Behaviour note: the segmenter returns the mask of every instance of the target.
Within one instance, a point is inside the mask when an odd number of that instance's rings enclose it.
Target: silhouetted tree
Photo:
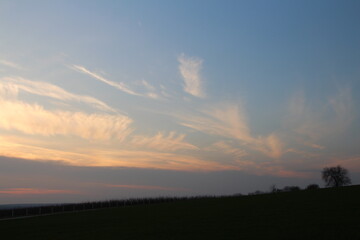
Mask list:
[[[318,184],[309,184],[306,188],[307,190],[311,190],[318,189],[320,188]]]
[[[335,167],[328,167],[323,169],[322,174],[322,178],[325,182],[327,187],[338,187],[342,186],[349,185],[351,184],[351,180],[348,173],[348,170],[339,165]]]
[[[275,184],[274,184],[270,186],[270,192],[272,193],[276,193],[278,190]]]

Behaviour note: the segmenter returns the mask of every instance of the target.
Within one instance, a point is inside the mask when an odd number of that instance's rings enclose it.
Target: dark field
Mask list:
[[[142,205],[62,214],[21,219],[0,221],[0,227],[1,239],[32,239],[37,240],[44,239],[48,240],[65,239],[201,239],[336,239],[360,239],[360,186],[352,186],[339,188],[311,190],[250,196],[200,199],[148,205]]]

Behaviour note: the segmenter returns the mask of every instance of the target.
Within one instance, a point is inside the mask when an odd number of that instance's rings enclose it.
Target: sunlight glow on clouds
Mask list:
[[[74,146],[74,148],[67,151],[52,149],[48,147],[35,146],[33,143],[26,143],[27,141],[20,144],[18,139],[6,137],[1,137],[0,155],[4,156],[21,158],[30,160],[41,161],[55,161],[70,165],[79,166],[104,167],[120,167],[141,168],[160,169],[184,171],[207,171],[230,170],[235,170],[239,168],[233,166],[215,162],[203,160],[199,158],[191,156],[173,153],[166,153],[146,151],[136,150],[132,151],[128,150],[114,149],[102,149],[95,146],[91,147],[87,146]]]
[[[178,116],[181,121],[181,124],[187,127],[209,134],[220,136],[231,139],[237,140],[242,144],[253,150],[259,151],[272,158],[279,158],[282,154],[282,144],[280,139],[274,134],[264,137],[263,136],[255,137],[250,134],[250,130],[244,113],[239,107],[238,105],[230,104],[222,104],[203,111],[196,116]]]
[[[57,110],[45,110],[42,106],[35,104],[29,104],[18,101],[8,101],[0,99],[0,128],[8,130],[16,130],[28,134],[48,136],[59,135],[69,135],[78,136],[85,139],[104,140],[110,139],[114,137],[120,141],[126,138],[132,131],[130,127],[132,120],[126,116],[102,114],[89,114],[81,112],[73,112]]]
[[[200,73],[202,66],[203,60],[199,58],[192,57],[188,57],[183,54],[178,57],[179,64],[180,62],[179,69],[179,70],[184,81],[184,91],[194,96],[202,98],[206,96],[205,95],[203,88],[203,81],[202,77]]]
[[[90,143],[95,141],[101,144],[105,148],[93,146],[91,150],[84,143],[79,142],[72,148],[60,148],[52,148],[40,142],[35,143],[23,142],[15,139],[3,138],[0,150],[1,155],[41,161],[45,159],[53,161],[60,161],[66,164],[79,166],[124,167],[147,168],[188,171],[243,170],[265,174],[276,174],[290,176],[303,176],[282,167],[276,167],[275,163],[290,153],[306,158],[315,154],[293,147],[294,139],[291,135],[291,131],[254,136],[251,131],[243,105],[229,102],[216,104],[203,108],[192,108],[193,112],[185,113],[179,109],[170,115],[181,125],[210,136],[215,136],[219,139],[206,147],[200,148],[192,143],[185,141],[187,134],[174,131],[167,132],[159,131],[153,136],[146,136],[138,133],[134,135],[133,119],[119,113],[120,111],[93,97],[73,94],[53,84],[33,81],[19,77],[2,77],[0,84],[0,129],[17,132],[29,135],[46,137],[56,142],[56,136],[71,137],[79,137]],[[353,109],[351,98],[351,93],[349,89],[341,89],[336,96],[330,98],[326,106],[332,117],[327,119],[307,106],[303,95],[296,95],[290,103],[289,124],[295,124],[292,128],[297,135],[296,140],[306,146],[322,151],[325,147],[318,144],[312,134],[317,129],[317,134],[342,131],[351,123]],[[99,111],[95,113],[88,113],[81,110],[70,110],[54,108],[48,109],[37,103],[29,103],[21,100],[20,91],[32,94],[52,98],[64,102],[82,102]],[[198,157],[207,152],[216,152],[232,156],[230,161],[208,160],[204,157]],[[268,158],[264,163],[254,162],[250,160],[252,154],[259,154]],[[144,80],[140,82],[149,92],[157,90],[153,85]],[[197,157],[189,155],[194,149],[197,153]],[[116,144],[121,142],[121,148]],[[184,150],[187,154],[178,152]],[[87,70],[77,66],[83,71]]]
[[[89,4],[75,4],[71,1],[0,1],[0,173],[0,190],[33,189],[74,189],[84,187],[95,195],[102,191],[117,194],[136,192],[151,193],[163,193],[170,186],[202,190],[204,184],[216,190],[208,193],[220,194],[241,191],[238,180],[255,179],[251,186],[255,187],[261,181],[265,182],[264,189],[285,179],[313,183],[320,181],[318,174],[322,167],[332,164],[341,164],[360,175],[359,147],[360,137],[360,70],[360,27],[360,1],[312,1],[310,6],[300,1],[276,1],[266,5],[250,1],[233,1],[229,5],[217,0],[207,4],[190,1],[129,1],[93,1]],[[62,172],[60,177],[48,184],[33,179],[26,179],[31,170],[31,166]],[[74,177],[74,168],[86,173],[87,177]],[[82,178],[84,185],[80,186],[73,180]],[[42,179],[48,179],[46,170],[40,173]],[[29,184],[12,184],[17,179],[22,183],[29,180]],[[107,182],[114,184],[113,188],[104,186]],[[107,172],[112,172],[114,179],[110,180]],[[101,185],[90,185],[96,182],[105,182]]]

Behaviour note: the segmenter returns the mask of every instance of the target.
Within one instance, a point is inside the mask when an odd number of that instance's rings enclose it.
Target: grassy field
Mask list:
[[[360,239],[360,185],[335,189],[326,189],[236,197],[228,197],[212,199],[202,199],[150,205],[145,205],[80,212],[13,220],[0,221],[0,232],[3,239],[55,240],[60,239],[151,239],[328,239]]]

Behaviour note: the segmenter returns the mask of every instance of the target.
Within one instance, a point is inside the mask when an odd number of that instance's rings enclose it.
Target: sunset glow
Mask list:
[[[360,178],[360,121],[359,117],[360,89],[360,5],[358,1],[296,1],[95,1],[15,1],[0,2],[0,27],[2,34],[0,42],[0,170],[0,195],[14,195],[14,198],[0,199],[0,203],[24,201],[15,195],[41,195],[39,202],[56,201],[46,195],[62,194],[71,196],[59,197],[58,201],[121,198],[146,195],[157,196],[167,192],[174,194],[230,194],[268,188],[272,184],[282,185],[291,182],[300,184],[320,183],[320,172],[323,167],[338,164],[348,167],[355,184]],[[103,182],[104,186],[90,184],[96,180]]]

